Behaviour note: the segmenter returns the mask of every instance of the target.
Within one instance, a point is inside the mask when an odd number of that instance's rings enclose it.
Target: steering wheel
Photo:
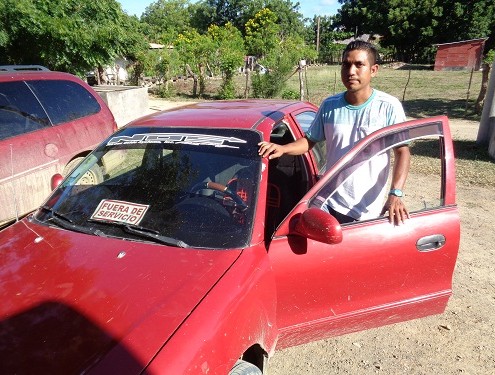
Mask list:
[[[189,193],[194,194],[201,190],[206,189],[214,190],[232,199],[236,207],[240,207],[242,211],[246,210],[248,207],[247,205],[238,194],[229,189],[227,186],[214,182],[211,181],[207,182],[203,182],[199,183],[192,187]]]

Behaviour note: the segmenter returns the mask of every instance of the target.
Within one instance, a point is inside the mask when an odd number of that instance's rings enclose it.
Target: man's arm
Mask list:
[[[263,157],[267,157],[270,159],[278,158],[284,154],[293,155],[301,155],[307,152],[314,146],[314,142],[311,141],[305,137],[304,137],[292,142],[285,145],[281,145],[269,142],[259,142],[259,155]]]
[[[394,162],[392,178],[391,189],[396,189],[403,190],[409,170],[410,164],[410,151],[408,145],[404,146],[401,146],[394,149]],[[400,197],[389,194],[388,198],[383,208],[381,215],[388,211],[389,213],[389,221],[397,225],[404,222],[406,218],[409,218],[409,213],[406,208]]]

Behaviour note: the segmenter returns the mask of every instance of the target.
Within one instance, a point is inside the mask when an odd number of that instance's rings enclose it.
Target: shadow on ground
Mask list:
[[[480,161],[494,163],[495,165],[495,160],[490,156],[486,147],[477,144],[476,141],[464,140],[453,140],[455,158],[470,161]],[[411,152],[413,155],[417,155],[435,158],[439,158],[438,151],[438,140],[432,140],[430,141],[415,142],[411,146]]]
[[[479,121],[480,117],[474,110],[474,101],[469,101],[468,105],[466,110],[466,100],[429,99],[417,99],[415,100],[405,100],[403,103],[404,108],[407,115],[412,117],[419,118],[429,117],[439,115],[446,115],[450,118],[463,119],[468,120]]]

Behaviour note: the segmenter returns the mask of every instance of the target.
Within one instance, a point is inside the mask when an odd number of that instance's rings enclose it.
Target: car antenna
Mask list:
[[[19,221],[18,207],[17,203],[16,190],[14,186],[14,175],[13,156],[13,147],[11,143],[10,146],[10,151],[11,155],[10,159],[11,163],[11,184],[14,201],[14,208],[15,212],[16,222]]]

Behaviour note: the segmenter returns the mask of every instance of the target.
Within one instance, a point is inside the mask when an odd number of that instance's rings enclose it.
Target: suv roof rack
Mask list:
[[[49,69],[43,66],[39,65],[0,65],[0,72],[5,72],[26,71],[49,71]]]

